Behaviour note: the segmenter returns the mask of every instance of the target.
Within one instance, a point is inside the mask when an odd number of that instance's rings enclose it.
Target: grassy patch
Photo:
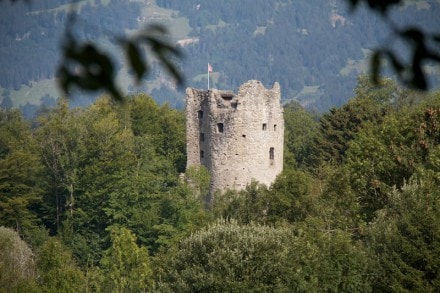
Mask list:
[[[215,25],[207,25],[206,28],[209,29],[214,32],[219,28],[222,28],[227,26],[227,23],[220,19],[219,23]]]
[[[260,35],[264,35],[266,31],[266,28],[268,27],[264,26],[258,26],[254,32],[254,34],[253,32],[254,36]]]
[[[304,86],[300,92],[298,93],[297,97],[301,96],[302,95],[314,94],[318,92],[320,87],[319,85],[314,85],[312,86]]]
[[[46,10],[34,11],[30,12],[30,14],[51,13],[63,12],[68,13],[74,11],[79,11],[86,5],[96,6],[96,0],[83,0],[73,3],[69,3],[62,5],[61,5],[56,8]],[[101,4],[105,6],[109,4],[111,0],[101,0]]]
[[[412,0],[405,0],[407,1],[403,1],[403,5],[402,5],[401,9],[407,9],[409,6],[414,5],[418,10],[425,9],[430,9],[431,7],[429,1],[420,0],[416,1]],[[437,0],[438,3],[440,3],[440,0]]]
[[[299,91],[297,95],[290,99],[283,100],[283,104],[286,104],[291,101],[294,100],[298,102],[304,107],[306,107],[316,101],[323,93],[320,89],[320,85],[313,85],[311,86],[305,86]]]
[[[343,76],[347,76],[352,72],[350,71],[354,71],[358,74],[363,74],[367,72],[369,67],[369,56],[371,55],[371,51],[366,49],[362,50],[364,57],[364,58],[360,60],[347,59],[347,62],[345,66],[341,69],[339,73]]]
[[[10,90],[10,96],[14,107],[19,107],[26,104],[28,102],[31,104],[39,105],[41,97],[47,94],[53,97],[58,98],[61,94],[58,89],[54,79],[46,79],[35,82],[31,82],[31,86],[23,85],[18,91]]]
[[[178,40],[188,38],[191,28],[189,25],[189,21],[187,18],[178,16],[178,11],[163,8],[159,7],[153,3],[155,1],[147,1],[142,10],[141,17],[140,28],[143,24],[154,23],[158,23],[163,25],[167,27],[170,31],[172,38],[177,41]]]

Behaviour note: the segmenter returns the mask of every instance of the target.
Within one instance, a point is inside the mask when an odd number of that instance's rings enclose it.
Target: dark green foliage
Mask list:
[[[398,93],[396,86],[391,80],[385,80],[379,85],[372,85],[367,76],[361,76],[356,91],[356,96],[341,108],[335,109],[331,109],[329,113],[323,115],[320,120],[320,128],[321,136],[317,136],[315,143],[316,156],[320,158],[320,163],[326,162],[332,164],[339,164],[343,161],[350,142],[365,123],[370,122],[376,124],[380,124],[384,117],[390,110],[395,101],[395,97]]]
[[[365,224],[364,216],[362,212],[359,198],[357,194],[353,189],[351,185],[351,179],[350,174],[345,168],[340,168],[327,175],[326,181],[324,185],[321,197],[317,199],[317,215],[326,215],[319,218],[317,221],[329,229],[339,229],[358,235],[363,233],[363,227]]]
[[[233,218],[241,224],[247,224],[254,221],[260,223],[264,223],[266,219],[264,214],[266,210],[266,201],[265,201],[268,191],[266,186],[258,184],[258,182],[253,182],[246,187],[245,190],[237,191],[230,190],[221,196],[217,195],[214,202],[213,208],[217,217],[229,218]]]
[[[167,158],[179,172],[183,172],[186,164],[186,148],[185,125],[185,120],[184,113],[170,108],[167,104],[160,106],[150,97],[143,95],[136,95],[130,101],[130,113],[131,125],[134,135],[138,137],[143,137],[147,136],[150,141],[151,145],[157,153]]]
[[[31,129],[17,112],[4,110],[0,116],[0,192],[1,223],[19,231],[32,246],[37,262],[37,276],[12,278],[10,274],[0,274],[0,282],[10,282],[9,291],[41,292],[104,291],[241,291],[326,292],[417,291],[437,292],[440,285],[438,260],[440,161],[440,97],[438,92],[426,96],[396,89],[395,84],[384,80],[382,86],[372,86],[366,78],[361,78],[353,102],[324,116],[322,122],[293,103],[286,106],[286,151],[289,163],[270,187],[253,182],[244,190],[214,196],[213,207],[205,208],[203,199],[209,187],[209,175],[206,169],[194,167],[185,171],[185,126],[183,113],[157,104],[148,96],[138,95],[124,99],[126,103],[113,103],[110,98],[102,98],[85,110],[70,109],[62,100],[57,107],[44,113]],[[327,164],[317,151],[323,144],[346,149],[343,153],[326,152],[338,164]],[[11,274],[20,274],[18,268],[35,273],[34,264],[25,261],[22,267],[4,265],[8,255],[0,258],[0,271],[6,267]],[[0,241],[3,251],[28,251],[23,242]],[[330,136],[331,131],[338,132],[338,141]],[[336,127],[319,128],[325,122]]]
[[[352,244],[349,235],[339,231],[326,233],[306,227],[297,227],[290,229],[286,227],[275,228],[251,223],[247,225],[240,225],[234,220],[220,220],[208,227],[191,235],[180,243],[174,256],[169,258],[169,262],[160,265],[163,274],[158,285],[161,290],[169,291],[190,292],[198,291],[221,292],[229,291],[233,292],[252,291],[262,292],[266,291],[289,292],[332,291],[359,291],[366,292],[370,291],[369,279],[366,274],[366,255],[357,244]]]
[[[80,140],[84,129],[78,117],[79,111],[69,111],[68,106],[65,100],[61,100],[56,108],[38,119],[39,127],[35,132],[36,136],[36,140],[39,146],[39,153],[45,166],[46,182],[46,190],[44,198],[43,211],[44,216],[43,219],[46,226],[50,228],[52,234],[60,230],[61,223],[66,217],[68,209],[71,214],[75,206],[75,197],[78,181]]]
[[[217,223],[192,235],[180,243],[178,252],[169,265],[163,267],[167,273],[163,278],[164,282],[160,285],[166,291],[190,292],[199,291],[221,292],[228,291],[236,292],[245,290],[246,291],[285,290],[285,279],[288,274],[286,265],[288,252],[289,231],[285,229],[278,229],[257,225],[240,226],[234,221],[218,221]]]
[[[314,141],[318,140],[319,134],[319,124],[316,117],[311,113],[307,111],[300,105],[296,102],[290,102],[284,106],[285,141],[285,145],[284,162],[285,168],[305,168],[314,165],[317,159],[314,150]]]
[[[37,262],[39,275],[38,281],[41,292],[75,292],[84,290],[86,286],[84,274],[76,264],[69,249],[58,239],[54,238],[51,238],[44,243],[40,248],[38,252],[38,258]]]
[[[152,272],[150,266],[148,255],[148,251],[143,247],[138,247],[135,236],[129,229],[114,227],[110,227],[111,247],[104,252],[104,256],[101,260],[101,272],[103,279],[101,291],[108,292],[145,292],[152,288],[153,283],[152,278]]]
[[[378,213],[377,219],[373,222],[368,232],[368,240],[377,262],[377,270],[375,274],[375,290],[383,292],[401,292],[405,291],[420,292],[437,292],[440,287],[440,238],[440,191],[437,183],[432,184],[428,178],[421,181],[412,180],[399,190],[393,190],[390,194],[388,205]]]
[[[108,232],[106,228],[111,225],[126,227],[136,233],[138,240],[141,244],[150,246],[153,252],[162,245],[166,246],[186,234],[203,215],[201,202],[188,189],[178,183],[178,171],[184,168],[185,160],[184,114],[165,106],[158,106],[151,98],[144,95],[128,98],[126,103],[116,106],[107,98],[101,99],[84,111],[69,110],[64,102],[40,119],[36,132],[41,155],[46,168],[46,193],[40,216],[46,226],[51,228],[51,234],[61,234],[64,241],[71,249],[82,265],[98,263],[103,251],[108,245]]]
[[[0,110],[0,225],[13,228],[23,236],[27,232],[38,227],[40,220],[37,215],[37,207],[41,202],[43,191],[43,170],[37,150],[37,146],[31,134],[30,125],[23,119],[18,111],[14,110]]]
[[[387,195],[393,186],[401,187],[419,168],[436,168],[430,164],[430,155],[436,152],[437,147],[440,142],[437,129],[440,117],[439,113],[439,94],[435,94],[416,107],[403,109],[396,113],[392,113],[386,117],[380,125],[370,124],[362,129],[351,143],[347,155],[347,160],[344,167],[348,171],[350,186],[360,199],[362,206],[368,217],[372,217],[374,211],[383,207],[387,202]]]
[[[315,203],[316,199],[311,191],[312,179],[310,175],[302,171],[287,169],[282,172],[277,178],[273,185],[269,189],[265,186],[254,182],[247,186],[245,190],[241,191],[230,191],[215,200],[214,210],[217,215],[226,218],[232,218],[243,224],[254,222],[265,224],[269,224],[292,223],[305,220],[309,216],[315,215],[316,211]]]
[[[275,182],[269,190],[268,194],[264,200],[266,203],[266,210],[267,220],[270,224],[272,222],[283,221],[294,222],[301,221],[314,214],[314,200],[311,190],[312,178],[305,172],[291,170],[287,170],[280,174]]]
[[[185,173],[185,181],[187,184],[193,191],[192,193],[198,198],[202,199],[206,199],[208,195],[210,184],[211,178],[208,169],[201,165],[196,166],[192,166],[187,169]]]

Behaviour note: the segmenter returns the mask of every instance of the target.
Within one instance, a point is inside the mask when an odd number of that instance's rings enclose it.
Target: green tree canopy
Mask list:
[[[110,232],[111,246],[104,253],[103,257],[100,262],[103,281],[101,289],[105,292],[143,292],[150,291],[153,285],[152,274],[149,261],[148,252],[145,247],[139,247],[136,243],[136,237],[130,230],[113,226],[109,228]]]
[[[251,223],[246,225],[240,225],[236,220],[221,220],[189,236],[180,243],[175,253],[168,257],[168,261],[163,263],[160,267],[160,281],[158,285],[160,289],[183,292],[206,291],[214,292],[271,291],[290,292],[331,291],[369,291],[370,283],[368,276],[368,261],[365,252],[360,245],[352,242],[350,235],[341,231],[323,232],[306,225],[278,227],[278,228]]]
[[[30,126],[21,116],[19,112],[15,110],[6,110],[0,109],[0,224],[15,229],[22,235],[28,231],[36,228],[40,222],[36,215],[37,209],[36,207],[41,203],[43,191],[43,168],[37,150],[37,145],[31,133]]]
[[[377,218],[372,224],[368,232],[368,240],[375,255],[377,263],[375,275],[375,290],[385,292],[399,292],[408,291],[417,292],[436,292],[440,287],[440,230],[440,190],[437,183],[426,178],[421,181],[414,179],[403,185],[400,190],[395,189],[390,192],[388,203],[385,208],[379,211]]]
[[[76,264],[71,252],[58,238],[50,238],[39,248],[37,261],[39,276],[38,282],[42,292],[75,292],[83,290],[86,288],[85,275]]]
[[[359,198],[363,208],[368,217],[372,217],[375,210],[380,209],[387,203],[387,193],[395,186],[399,188],[420,168],[437,169],[431,162],[435,162],[437,146],[440,142],[439,129],[440,113],[438,92],[426,97],[423,102],[416,106],[403,108],[399,111],[391,113],[385,117],[380,125],[370,123],[359,132],[354,140],[350,142],[346,162],[344,166],[349,174],[348,178],[351,187]]]

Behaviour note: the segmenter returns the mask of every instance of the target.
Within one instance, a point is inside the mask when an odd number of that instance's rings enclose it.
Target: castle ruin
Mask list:
[[[283,167],[283,151],[284,129],[283,111],[280,101],[280,85],[276,82],[271,89],[266,89],[259,81],[251,80],[241,86],[236,94],[230,91],[211,89],[207,91],[190,88],[186,89],[187,168],[194,165],[202,165],[206,167],[211,175],[210,195],[217,191],[223,192],[228,189],[243,190],[253,179],[270,187]]]

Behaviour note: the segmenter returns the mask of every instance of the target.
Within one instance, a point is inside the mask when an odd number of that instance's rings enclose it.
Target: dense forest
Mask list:
[[[1,16],[0,23],[0,31],[3,40],[0,46],[0,62],[2,69],[0,73],[0,87],[18,90],[22,84],[29,84],[30,82],[54,76],[56,66],[59,61],[59,53],[62,37],[66,30],[66,24],[70,11],[67,5],[73,1],[61,0],[46,0],[42,1],[25,1],[12,4],[7,1],[0,1]],[[96,6],[87,2],[80,7],[80,17],[73,27],[73,32],[77,38],[88,40],[103,40],[113,35],[122,34],[124,30],[137,28],[136,16],[138,16],[139,6],[135,4],[127,5],[124,1],[112,0],[111,6],[107,5]]]
[[[115,52],[119,38],[141,28],[148,22],[162,23],[175,33],[172,37],[182,50],[184,59],[174,60],[186,78],[186,86],[206,89],[207,83],[206,69],[208,61],[212,65],[211,86],[220,89],[236,90],[246,80],[257,79],[267,85],[280,82],[283,101],[296,100],[310,109],[325,111],[334,106],[341,106],[350,98],[358,75],[367,71],[369,54],[381,44],[385,43],[399,51],[404,58],[409,49],[390,35],[390,29],[381,18],[366,9],[358,9],[354,12],[347,7],[347,1],[338,0],[320,1],[274,0],[210,0],[202,1],[158,0],[154,1],[90,0],[75,1],[57,0],[38,1],[0,1],[0,33],[3,40],[0,44],[0,85],[3,105],[21,106],[24,113],[35,113],[36,109],[31,105],[48,102],[43,97],[49,94],[52,101],[58,97],[48,87],[41,89],[40,96],[32,101],[23,100],[20,104],[13,96],[24,87],[38,86],[40,80],[53,79],[59,60],[59,52],[65,32],[70,30],[78,40],[95,42],[102,51],[111,53],[123,82],[119,84],[126,93],[147,92],[160,104],[167,102],[173,107],[182,108],[184,93],[176,89],[162,67],[151,59],[151,72],[142,85],[127,81],[125,74],[122,54]],[[439,30],[438,16],[440,12],[440,1],[408,1],[388,15],[389,19],[397,25],[403,24],[420,28],[430,32]],[[438,83],[438,74],[433,73],[430,85]],[[68,25],[67,20],[73,15],[75,20]],[[85,97],[87,93],[75,93],[77,97]],[[29,90],[29,97],[37,94]]]
[[[272,84],[276,81],[280,83],[284,101],[295,99],[309,108],[321,111],[344,104],[352,94],[358,74],[367,72],[369,53],[384,42],[400,51],[402,58],[406,60],[408,47],[394,41],[390,34],[390,29],[382,19],[365,9],[358,9],[355,13],[348,8],[346,1],[302,1],[288,0],[278,1],[250,0],[234,1],[228,0],[202,1],[157,0],[158,5],[177,10],[188,19],[192,29],[190,36],[197,39],[198,43],[191,43],[184,48],[188,58],[183,63],[185,74],[190,77],[200,76],[201,70],[208,60],[217,74],[213,83],[215,87],[223,89],[237,89],[242,82],[243,77],[260,80],[265,84]],[[439,30],[438,16],[440,3],[435,1],[425,2],[427,10],[407,1],[408,6],[397,9],[389,15],[389,21],[397,25],[403,24],[433,31]],[[191,86],[206,88],[205,79],[201,80],[192,79]]]
[[[353,98],[342,106],[321,114],[309,112],[294,101],[285,106],[285,170],[270,187],[254,182],[241,191],[229,191],[216,197],[212,207],[205,207],[204,196],[208,190],[209,173],[201,167],[186,169],[184,112],[157,103],[149,96],[142,94],[127,97],[125,103],[115,103],[104,96],[87,108],[69,108],[66,101],[60,100],[55,108],[42,111],[34,121],[24,120],[19,110],[1,109],[0,117],[0,292],[141,292],[150,291],[171,292],[280,291],[285,292],[352,291],[402,291],[437,292],[440,287],[440,91],[428,94],[400,89],[392,80],[385,79],[378,85],[372,85],[367,77],[359,77]]]

